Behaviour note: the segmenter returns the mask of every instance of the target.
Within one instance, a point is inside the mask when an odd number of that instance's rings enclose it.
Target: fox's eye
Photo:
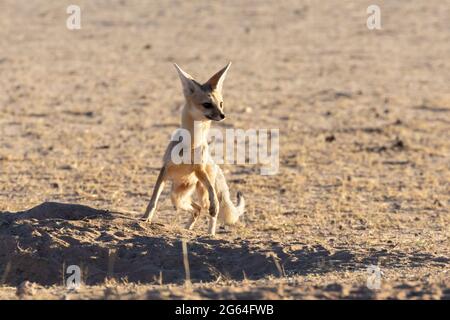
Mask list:
[[[220,105],[220,107],[223,108],[223,102],[221,100]]]
[[[213,108],[213,104],[211,103],[203,103],[202,105],[205,109],[209,109]]]

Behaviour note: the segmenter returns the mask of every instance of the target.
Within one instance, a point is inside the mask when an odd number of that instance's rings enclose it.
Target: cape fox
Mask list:
[[[163,165],[158,176],[151,199],[148,205],[143,218],[150,223],[154,215],[159,197],[167,180],[172,181],[171,198],[173,204],[176,208],[188,211],[192,215],[186,227],[191,230],[198,219],[202,209],[209,209],[209,235],[215,235],[217,220],[230,225],[236,223],[244,211],[245,203],[244,198],[241,192],[237,192],[237,207],[231,201],[228,186],[222,171],[219,166],[212,161],[207,142],[207,135],[212,121],[221,121],[225,120],[222,92],[223,83],[231,63],[215,74],[204,84],[197,83],[192,76],[182,70],[178,65],[174,64],[181,80],[185,101],[181,118],[181,128],[189,131],[191,138],[190,144],[191,154],[199,152],[201,161],[177,164],[173,162],[171,155],[177,142],[172,141],[167,148],[163,160]],[[193,199],[194,192],[197,197]],[[194,121],[196,126],[194,131]]]

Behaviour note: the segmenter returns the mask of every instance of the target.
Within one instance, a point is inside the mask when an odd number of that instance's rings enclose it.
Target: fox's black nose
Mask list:
[[[220,117],[222,120],[225,119],[225,115],[222,113],[220,113]]]

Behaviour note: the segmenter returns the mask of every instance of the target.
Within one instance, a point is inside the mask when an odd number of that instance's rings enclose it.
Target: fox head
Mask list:
[[[222,93],[223,83],[231,63],[230,61],[226,66],[211,77],[208,81],[203,84],[198,83],[193,77],[184,71],[176,64],[174,64],[181,80],[184,95],[187,102],[187,107],[190,114],[194,120],[199,121],[210,120],[217,121],[221,121],[225,119],[223,100]]]

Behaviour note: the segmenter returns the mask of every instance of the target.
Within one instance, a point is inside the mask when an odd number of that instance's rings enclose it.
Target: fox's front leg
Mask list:
[[[195,173],[199,181],[204,185],[208,192],[209,198],[209,210],[210,218],[209,231],[210,235],[215,235],[215,231],[217,222],[218,211],[219,205],[217,197],[215,190],[207,173],[204,165],[197,165],[195,168]]]
[[[163,166],[160,171],[155,185],[151,199],[146,209],[145,213],[143,217],[143,220],[151,223],[154,214],[156,210],[156,206],[160,195],[164,187],[166,174],[166,166]]]

